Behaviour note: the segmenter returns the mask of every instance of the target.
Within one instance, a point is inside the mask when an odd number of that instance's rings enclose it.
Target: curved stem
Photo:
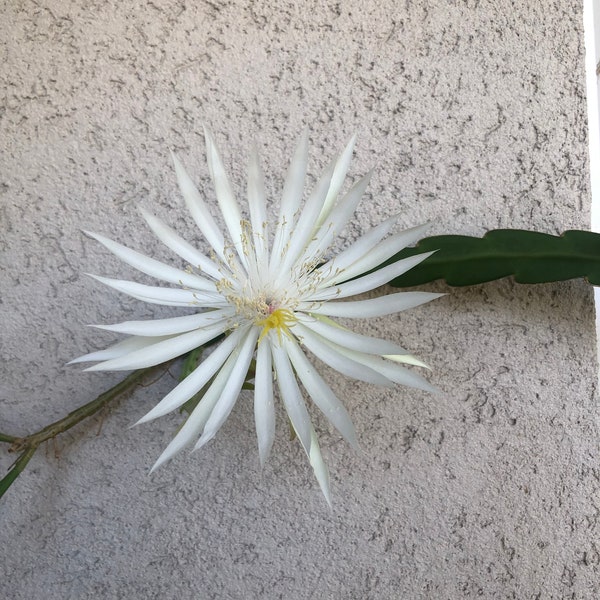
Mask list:
[[[0,442],[4,442],[12,444],[16,442],[19,438],[12,436],[6,434],[0,433]]]
[[[73,411],[63,418],[28,436],[20,438],[0,433],[0,441],[7,442],[12,444],[8,451],[22,453],[9,470],[8,474],[0,481],[0,498],[5,493],[25,467],[39,446],[44,442],[68,430],[87,418],[95,414],[112,401],[124,395],[138,385],[150,374],[159,369],[166,369],[170,362],[136,371],[131,374],[122,381],[90,402]]]
[[[8,473],[0,482],[0,499],[15,480],[25,468],[33,455],[37,451],[37,446],[34,446],[22,453],[12,466]]]

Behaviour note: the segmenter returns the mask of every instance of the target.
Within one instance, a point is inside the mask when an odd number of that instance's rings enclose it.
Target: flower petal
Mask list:
[[[326,285],[333,282],[341,281],[351,277],[344,274],[345,270],[373,249],[391,230],[398,221],[401,215],[398,214],[388,218],[378,225],[370,229],[347,248],[325,263],[316,269],[316,273],[320,275],[319,279]],[[335,279],[339,275],[341,279]]]
[[[377,267],[407,246],[419,240],[430,224],[424,224],[395,234],[378,244],[359,259],[345,269],[343,273],[339,273],[333,280],[336,282],[347,280],[363,274]]]
[[[432,393],[439,393],[439,391],[421,376],[395,363],[387,361],[379,357],[336,346],[338,351],[350,359],[365,365],[380,373],[393,382],[403,385],[423,390]]]
[[[308,453],[310,463],[321,490],[330,508],[332,507],[330,492],[330,482],[328,470],[321,453],[316,434],[311,424],[311,440],[310,449]]]
[[[200,290],[215,292],[216,288],[214,282],[190,273],[171,267],[120,244],[100,235],[85,230],[86,235],[90,236],[98,241],[119,258],[136,269],[158,279],[172,283]]]
[[[336,324],[331,324],[320,318],[307,318],[302,320],[303,324],[319,335],[339,345],[370,354],[383,355],[402,355],[408,352],[398,345],[392,342],[356,333],[334,322]]]
[[[204,327],[224,318],[231,318],[234,314],[234,309],[218,309],[186,316],[172,318],[141,321],[128,321],[111,325],[92,325],[93,327],[114,332],[138,336],[169,336],[186,332],[196,329]]]
[[[299,262],[302,263],[309,263],[321,257],[323,253],[327,250],[334,240],[346,227],[347,223],[354,213],[365,191],[371,177],[370,172],[359,180],[338,203],[332,210],[329,216],[316,232]]]
[[[284,347],[290,358],[295,371],[306,390],[314,402],[333,425],[349,443],[353,448],[358,449],[358,443],[354,426],[346,409],[317,371],[299,347],[296,341],[289,338],[284,338]]]
[[[176,435],[154,464],[150,472],[152,472],[169,460],[182,449],[188,445],[199,436],[221,395],[237,363],[238,353],[233,352],[222,367],[211,385],[204,395],[202,399],[185,422]]]
[[[170,336],[159,336],[157,337],[131,337],[121,341],[105,349],[86,354],[73,360],[66,364],[74,364],[84,362],[92,362],[117,358],[159,342],[170,338]]]
[[[445,295],[445,294],[422,292],[400,292],[371,299],[341,302],[329,302],[317,303],[303,302],[299,304],[298,310],[316,314],[336,317],[359,318],[368,318],[386,315],[418,306]]]
[[[149,286],[126,280],[118,280],[95,275],[87,273],[87,275],[104,284],[130,296],[148,303],[175,306],[180,306],[189,307],[201,305],[205,307],[223,307],[228,305],[224,298],[217,294],[213,294],[209,292],[197,292],[192,290],[188,290]]]
[[[290,278],[297,274],[291,270],[294,264],[313,236],[314,226],[330,186],[331,180],[335,166],[334,161],[324,173],[310,196],[304,206],[294,227],[293,235],[291,235],[289,241],[284,250],[282,258],[278,267],[278,275],[275,281],[275,286],[279,287],[287,285]]]
[[[246,258],[243,251],[242,242],[242,230],[241,228],[242,218],[239,206],[235,198],[230,184],[221,158],[216,147],[213,137],[209,130],[205,127],[204,129],[207,157],[209,172],[213,182],[217,199],[233,244],[244,266],[246,266]]]
[[[209,211],[199,192],[176,155],[171,152],[172,159],[174,164],[178,184],[188,209],[198,227],[206,239],[218,256],[224,259],[224,238],[222,233]]]
[[[383,355],[383,358],[396,362],[422,367],[430,370],[432,369],[428,365],[412,355],[408,354],[403,354],[399,355]]]
[[[297,382],[292,369],[288,355],[281,345],[277,341],[276,337],[271,331],[268,336],[262,342],[268,339],[271,347],[274,368],[281,397],[284,404],[291,423],[307,455],[309,455],[311,443],[311,427],[310,418]]]
[[[333,298],[343,298],[360,294],[384,285],[404,273],[431,256],[435,252],[428,252],[422,254],[416,255],[400,260],[366,275],[342,284],[325,288],[305,298],[306,301],[310,301],[327,300]]]
[[[180,407],[203,388],[223,365],[239,342],[245,330],[238,328],[221,343],[208,357],[203,360],[199,366],[182,381],[149,412],[136,422],[136,425],[149,421],[164,415]]]
[[[240,343],[236,349],[237,357],[233,371],[222,391],[221,395],[206,423],[204,430],[201,437],[195,445],[194,450],[199,449],[214,437],[226,420],[236,402],[247,375],[251,360],[253,356],[259,333],[259,328],[253,326]]]
[[[215,338],[231,326],[230,319],[224,319],[209,327],[175,336],[120,357],[103,362],[86,369],[86,371],[131,370],[154,366],[186,353]]]
[[[266,195],[263,172],[261,168],[258,153],[255,146],[251,154],[248,170],[248,179],[247,190],[254,244],[257,264],[260,273],[267,273],[268,269],[269,256],[268,252],[269,234],[266,207]]]
[[[352,156],[357,135],[353,135],[348,142],[343,151],[335,163],[335,167],[327,195],[318,218],[317,224],[318,228],[330,214],[335,202],[344,182]]]
[[[293,333],[302,344],[319,359],[334,369],[354,379],[385,386],[390,387],[391,383],[388,379],[372,369],[368,367],[349,359],[332,348],[332,346],[323,338],[313,332],[298,321],[292,328]]]
[[[254,411],[260,461],[263,466],[269,454],[273,443],[275,432],[275,417],[273,391],[272,358],[269,344],[260,342],[257,350],[255,380],[254,401]]]
[[[140,207],[139,210],[153,232],[166,246],[194,267],[199,269],[215,279],[219,279],[224,275],[214,261],[207,257],[182,238],[172,229],[157,217]]]
[[[276,274],[278,265],[288,239],[292,230],[302,197],[308,159],[308,130],[305,129],[302,133],[289,167],[283,189],[279,215],[270,259],[270,274]]]

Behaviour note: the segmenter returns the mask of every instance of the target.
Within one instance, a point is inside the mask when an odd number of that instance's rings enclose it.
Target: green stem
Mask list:
[[[19,438],[12,436],[6,434],[0,433],[0,442],[4,442],[12,444],[16,442]]]
[[[11,443],[10,452],[22,452],[19,457],[12,466],[6,476],[0,482],[0,498],[5,493],[25,467],[39,446],[46,441],[53,438],[70,429],[85,419],[95,414],[112,401],[122,396],[138,385],[150,374],[159,369],[165,369],[169,363],[164,363],[160,365],[139,370],[132,373],[122,381],[90,402],[73,411],[63,418],[28,436],[20,438],[0,433],[0,441]]]
[[[21,455],[12,466],[8,473],[0,482],[0,499],[25,468],[31,458],[37,449],[37,446],[30,448],[21,454]]]

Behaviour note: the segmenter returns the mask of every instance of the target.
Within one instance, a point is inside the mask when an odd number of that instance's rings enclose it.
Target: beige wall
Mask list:
[[[570,0],[516,3],[507,1],[253,2],[7,0],[0,8],[0,80],[5,99],[0,103],[0,352],[1,430],[22,433],[50,422],[109,388],[123,374],[86,374],[65,362],[114,339],[84,325],[174,313],[120,297],[82,276],[86,272],[125,277],[131,272],[80,233],[82,228],[100,232],[163,259],[168,256],[140,223],[136,204],[150,208],[192,239],[198,239],[177,195],[168,150],[175,149],[211,200],[201,134],[204,123],[213,129],[241,194],[249,147],[256,138],[274,197],[298,132],[307,124],[312,132],[311,172],[315,173],[354,131],[359,137],[351,177],[375,167],[370,193],[358,212],[349,237],[399,210],[405,227],[432,220],[431,232],[478,234],[504,226],[555,233],[589,226],[589,203],[582,9]],[[258,462],[250,399],[243,398],[218,437],[199,453],[184,453],[150,477],[147,470],[179,426],[177,415],[131,430],[127,428],[175,384],[171,374],[38,454],[4,501],[0,580],[8,583],[11,598],[462,598],[595,598],[600,558],[596,544],[599,471],[594,324],[591,292],[582,281],[524,288],[508,280],[458,291],[437,283],[423,289],[449,291],[449,296],[415,311],[364,324],[363,331],[396,339],[432,365],[431,381],[446,392],[438,398],[404,389],[381,390],[325,374],[352,412],[363,450],[358,456],[319,420],[320,439],[332,473],[333,511],[328,511],[298,444],[289,442],[282,411],[273,457],[262,473]]]

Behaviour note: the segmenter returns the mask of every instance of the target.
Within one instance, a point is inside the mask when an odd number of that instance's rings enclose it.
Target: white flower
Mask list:
[[[352,446],[357,447],[356,433],[347,411],[305,355],[304,348],[331,367],[354,379],[382,385],[398,383],[430,391],[435,390],[425,379],[398,364],[402,362],[425,366],[395,343],[358,334],[334,322],[330,317],[363,318],[383,316],[428,302],[441,294],[418,292],[395,293],[371,299],[345,301],[350,297],[379,287],[427,258],[431,253],[410,257],[364,276],[408,244],[415,242],[425,230],[422,226],[388,236],[400,216],[391,217],[369,231],[332,259],[326,253],[352,216],[369,181],[368,174],[340,196],[355,141],[351,140],[340,156],[329,165],[303,204],[309,136],[302,134],[285,180],[277,223],[273,229],[268,224],[263,176],[256,151],[251,156],[248,177],[249,221],[241,213],[210,132],[205,132],[208,165],[228,235],[227,239],[178,159],[173,156],[179,187],[194,220],[212,249],[210,256],[201,253],[156,217],[142,209],[143,216],[158,238],[190,265],[184,271],[164,264],[99,235],[89,233],[115,255],[138,270],[176,287],[154,287],[129,281],[93,276],[99,281],[133,297],[154,304],[199,308],[196,314],[152,321],[132,321],[96,327],[132,336],[107,349],[82,356],[72,362],[103,361],[86,370],[133,370],[160,364],[227,334],[213,352],[138,423],[149,421],[177,409],[210,383],[203,397],[154,465],[153,470],[193,441],[196,450],[213,438],[231,412],[255,356],[254,411],[260,459],[264,464],[273,443],[275,423],[273,382],[274,378],[290,421],[308,457],[324,496],[329,500],[329,478],[298,382],[334,426]]]

